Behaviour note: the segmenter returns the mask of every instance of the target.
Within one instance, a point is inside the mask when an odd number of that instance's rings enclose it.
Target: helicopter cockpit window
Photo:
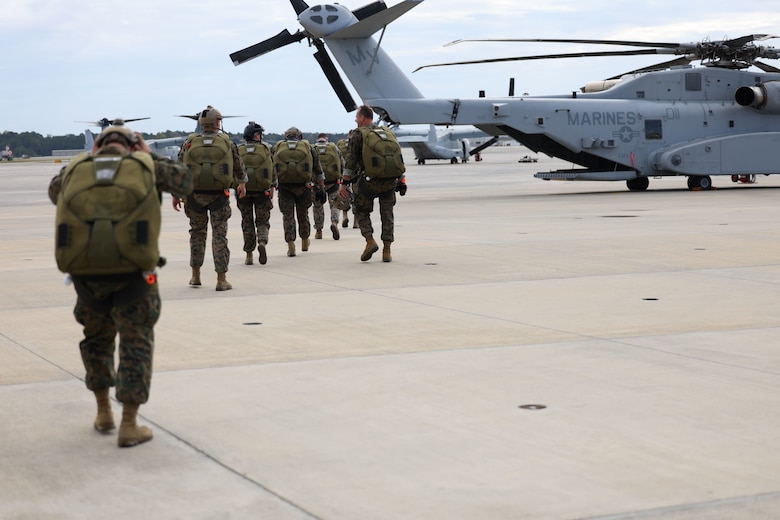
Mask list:
[[[649,140],[658,140],[662,139],[662,120],[655,120],[649,119],[645,121],[645,138]]]
[[[686,91],[701,91],[702,87],[702,79],[700,73],[685,73],[685,87]]]

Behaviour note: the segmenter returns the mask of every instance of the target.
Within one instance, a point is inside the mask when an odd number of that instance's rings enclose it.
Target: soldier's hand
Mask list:
[[[134,146],[134,150],[143,152],[148,153],[152,153],[152,151],[148,144],[144,140],[141,134],[135,131],[135,133],[137,140],[136,144]]]
[[[244,198],[246,195],[246,187],[245,183],[240,183],[236,189],[236,193],[238,197],[239,198]]]
[[[324,204],[327,200],[327,196],[326,192],[324,188],[320,187],[316,192],[315,197],[317,201],[321,204]]]
[[[348,199],[350,198],[350,194],[348,189],[346,185],[342,184],[341,184],[338,191],[337,196],[342,199]]]
[[[406,194],[407,188],[406,182],[405,178],[400,178],[402,179],[399,179],[396,185],[396,191],[399,192],[400,196],[404,196]]]
[[[172,206],[175,211],[180,211],[181,203],[181,198],[180,200],[176,195],[172,196]]]

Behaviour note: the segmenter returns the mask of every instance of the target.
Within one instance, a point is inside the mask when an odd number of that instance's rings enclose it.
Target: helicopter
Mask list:
[[[169,138],[155,139],[145,140],[146,144],[156,153],[174,160],[178,159],[179,145],[185,141],[186,137],[171,137]],[[100,127],[101,132],[110,126],[115,125],[123,125],[129,122],[151,119],[148,117],[129,119],[123,119],[121,118],[109,119],[105,117],[96,121],[75,121],[85,123],[95,126]],[[84,150],[88,152],[92,149],[94,142],[96,136],[88,129],[84,131],[85,143]]]
[[[777,37],[761,34],[726,40],[681,43],[598,40],[525,39],[520,41],[622,45],[642,48],[618,51],[586,52],[478,60],[483,62],[549,59],[568,57],[668,54],[678,56],[672,60],[622,74],[567,94],[544,96],[494,97],[434,99],[426,98],[380,46],[386,27],[425,0],[404,0],[389,8],[381,0],[352,11],[338,3],[308,6],[304,0],[290,0],[303,30],[291,33],[286,29],[273,37],[229,55],[236,66],[278,48],[305,39],[316,48],[315,57],[347,112],[357,107],[325,47],[330,50],[360,97],[389,124],[472,125],[493,136],[508,135],[534,152],[562,159],[578,167],[534,174],[544,180],[624,181],[630,191],[646,191],[650,177],[685,176],[689,189],[711,190],[713,176],[730,176],[735,181],[753,176],[780,173],[780,70],[758,59],[777,59],[780,51],[754,43]],[[424,66],[464,65],[478,62],[458,62]],[[691,62],[699,60],[702,67],[692,67]],[[748,71],[753,65],[763,72]],[[381,31],[378,42],[372,36]]]
[[[393,126],[392,131],[400,143],[409,145],[413,150],[417,164],[422,165],[426,164],[426,160],[447,160],[452,164],[468,162],[469,158],[475,155],[479,158],[480,152],[498,141],[498,137],[493,137],[474,128],[459,130],[452,128],[438,130],[432,123],[427,132]],[[472,148],[470,139],[475,139],[475,143],[481,143]]]

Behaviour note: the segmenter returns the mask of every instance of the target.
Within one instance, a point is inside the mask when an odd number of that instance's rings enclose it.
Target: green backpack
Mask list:
[[[253,142],[249,142],[239,146],[238,150],[245,167],[246,172],[249,180],[246,185],[247,192],[263,192],[269,189],[272,184],[272,169],[273,165],[269,146],[265,143]]]
[[[313,162],[309,141],[303,140],[298,141],[292,140],[282,141],[278,142],[275,146],[273,161],[277,174],[279,184],[302,184],[313,182],[314,178],[313,171]]]
[[[97,155],[81,154],[65,170],[57,203],[55,255],[58,267],[61,271],[77,276],[120,274],[154,270],[159,260],[158,242],[161,224],[161,213],[153,161],[149,154],[137,152],[124,155]]]
[[[202,134],[191,134],[184,144],[183,162],[188,166],[193,173],[194,186],[196,190],[215,191],[227,189],[231,187],[233,179],[233,158],[230,137],[223,133],[204,133]]]
[[[335,182],[341,177],[342,167],[341,157],[337,145],[334,143],[326,142],[328,143],[316,143],[315,145],[318,151],[321,168],[325,176],[325,183],[331,183]]]
[[[366,176],[373,178],[396,178],[401,176],[406,172],[401,153],[401,148],[393,132],[385,127],[375,128],[359,127],[363,140],[362,153]]]

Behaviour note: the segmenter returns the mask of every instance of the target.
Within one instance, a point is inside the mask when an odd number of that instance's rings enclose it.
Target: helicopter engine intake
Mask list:
[[[780,113],[780,81],[771,81],[758,84],[750,87],[746,86],[738,88],[735,94],[735,99],[738,104],[742,106],[749,106],[765,112],[766,113],[776,114]]]

